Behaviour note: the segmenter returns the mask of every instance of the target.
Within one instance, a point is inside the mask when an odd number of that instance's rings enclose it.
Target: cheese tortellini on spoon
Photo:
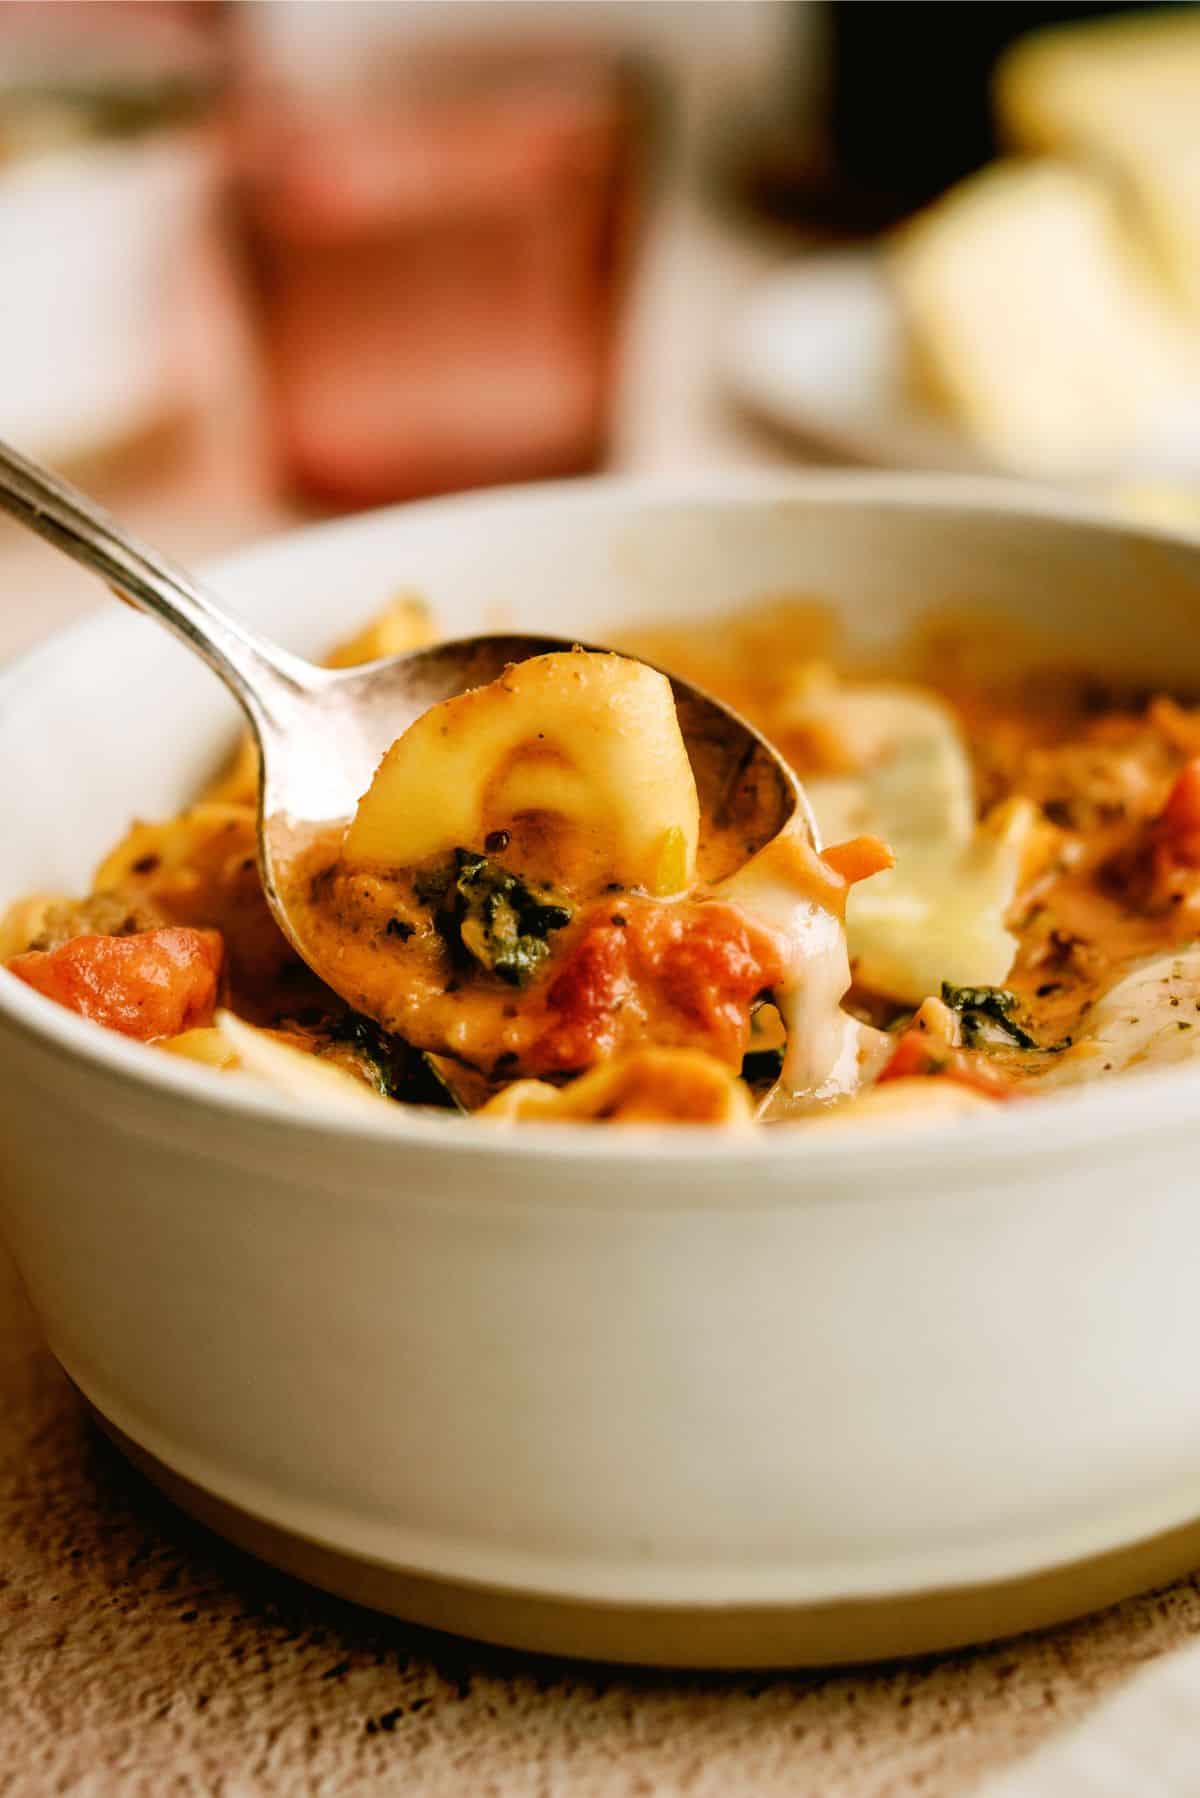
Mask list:
[[[848,888],[891,862],[886,846],[862,834],[824,860],[810,842],[802,809],[764,841],[755,842],[757,786],[741,764],[714,770],[713,746],[702,730],[686,740],[669,679],[646,665],[606,651],[548,653],[510,666],[495,681],[439,703],[410,725],[388,750],[336,850],[300,888],[337,956],[343,996],[402,1038],[487,1070],[541,1076],[564,1068],[577,1073],[619,1050],[646,1046],[711,1050],[738,1072],[754,1007],[770,994],[786,1024],[788,1045],[779,1086],[788,1108],[828,1102],[860,1084],[864,1074],[863,1027],[840,1007],[850,981],[842,916]]]
[[[345,838],[346,859],[365,865],[411,867],[459,845],[482,842],[491,827],[541,815],[575,826],[615,882],[663,897],[684,891],[694,882],[699,828],[699,802],[668,679],[645,665],[612,654],[547,654],[510,667],[499,680],[437,705],[411,725],[387,752]]]

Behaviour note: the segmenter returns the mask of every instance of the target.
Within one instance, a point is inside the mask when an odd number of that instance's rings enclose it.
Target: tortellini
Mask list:
[[[255,857],[257,846],[256,815],[247,805],[204,801],[163,822],[136,822],[99,865],[93,881],[97,890],[119,889],[134,881],[153,878],[159,886],[190,891],[219,879]]]
[[[395,656],[433,642],[435,634],[431,614],[423,601],[414,595],[402,594],[397,596],[363,628],[335,646],[324,659],[324,665],[338,670],[355,667],[374,660]]]
[[[512,1122],[562,1122],[573,1121],[672,1122],[745,1127],[753,1120],[749,1091],[729,1068],[704,1051],[675,1048],[645,1048],[618,1057],[563,1087],[532,1079],[515,1082],[486,1103],[477,1115]]]
[[[894,1079],[884,1084],[868,1087],[839,1105],[806,1117],[806,1129],[834,1129],[878,1122],[887,1126],[912,1127],[974,1115],[980,1116],[995,1112],[996,1100],[955,1080],[923,1077]]]
[[[218,1011],[213,1026],[187,1031],[162,1044],[169,1053],[224,1071],[240,1072],[307,1106],[372,1112],[385,1116],[387,1101],[347,1070],[278,1039],[277,1035],[246,1023],[227,1010]]]
[[[36,893],[16,901],[0,916],[0,963],[29,949],[42,933],[48,920],[54,912],[70,907],[74,902],[66,895],[55,893]]]
[[[408,868],[458,847],[482,849],[489,834],[524,818],[541,817],[570,829],[601,877],[663,897],[688,890],[694,880],[699,827],[698,794],[666,676],[618,655],[576,651],[539,656],[509,667],[500,679],[437,705],[413,723],[387,752],[344,838],[345,860],[375,867]]]

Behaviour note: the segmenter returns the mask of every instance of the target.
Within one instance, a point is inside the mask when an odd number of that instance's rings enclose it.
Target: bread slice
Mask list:
[[[914,361],[941,408],[996,462],[1014,471],[1050,478],[1097,475],[1134,458],[1196,350],[1189,334],[1172,315],[1131,244],[1107,187],[1085,170],[1050,160],[998,162],[958,185],[894,234],[886,247],[887,268],[908,326]]]
[[[1020,40],[1000,61],[994,79],[994,104],[1001,139],[1014,150],[1086,160],[1115,180],[1148,236],[1163,273],[1180,301],[1200,319],[1200,5],[1180,8],[1140,7],[1117,17],[1048,28]]]

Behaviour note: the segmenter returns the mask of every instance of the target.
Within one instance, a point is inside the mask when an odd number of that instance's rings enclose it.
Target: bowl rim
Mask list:
[[[231,1112],[274,1133],[479,1156],[499,1154],[512,1163],[611,1161],[643,1168],[713,1163],[723,1170],[804,1172],[804,1180],[771,1191],[771,1202],[820,1203],[822,1177],[844,1173],[851,1162],[865,1180],[853,1193],[837,1193],[837,1204],[876,1197],[872,1173],[908,1187],[936,1168],[944,1178],[955,1145],[990,1178],[1011,1162],[1076,1163],[1086,1151],[1188,1134],[1188,1110],[1200,1094],[1200,1066],[1161,1069],[1041,1096],[1029,1107],[1003,1108],[1001,1115],[917,1122],[902,1128],[864,1121],[845,1131],[811,1134],[780,1128],[721,1133],[706,1125],[625,1125],[613,1131],[578,1122],[539,1123],[535,1129],[409,1107],[309,1112],[263,1085],[163,1054],[73,1014],[0,970],[0,1022],[84,1071],[212,1119]],[[294,554],[315,541],[354,544],[402,530],[404,520],[440,513],[568,506],[618,510],[710,502],[760,504],[811,500],[835,505],[878,504],[904,512],[928,508],[1050,520],[1109,536],[1192,551],[1200,583],[1200,541],[1183,529],[1124,521],[1094,497],[998,476],[848,469],[718,471],[688,476],[596,476],[454,494],[275,532],[201,566],[199,575],[219,591],[224,580],[252,576],[256,563]],[[38,642],[0,670],[0,709],[9,690],[40,679],[59,656],[109,632],[121,613],[102,609]],[[634,1187],[619,1202],[645,1202]],[[1053,1132],[1038,1125],[1053,1116]]]

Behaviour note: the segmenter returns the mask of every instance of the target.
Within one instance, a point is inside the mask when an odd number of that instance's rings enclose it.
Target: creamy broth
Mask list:
[[[452,1105],[503,1121],[701,1121],[714,1126],[976,1116],[1011,1098],[1200,1053],[1200,712],[1169,694],[1124,692],[1082,671],[985,652],[983,627],[958,642],[943,629],[888,668],[851,665],[823,608],[782,602],[723,626],[628,641],[734,705],[784,750],[804,785],[827,847],[815,851],[799,822],[769,842],[765,794],[724,776],[723,746],[680,719],[664,678],[621,656],[565,657],[562,669],[525,664],[458,702],[444,732],[430,713],[395,765],[394,792],[380,776],[353,819],[293,848],[284,899],[331,984],[316,979],[276,929],[254,866],[256,760],[246,745],[217,787],[176,819],[136,825],[100,866],[91,895],[35,894],[12,907],[0,927],[0,955],[11,973],[58,1002],[157,1047],[308,1096]],[[355,661],[428,639],[429,622],[409,599],[334,656]]]

